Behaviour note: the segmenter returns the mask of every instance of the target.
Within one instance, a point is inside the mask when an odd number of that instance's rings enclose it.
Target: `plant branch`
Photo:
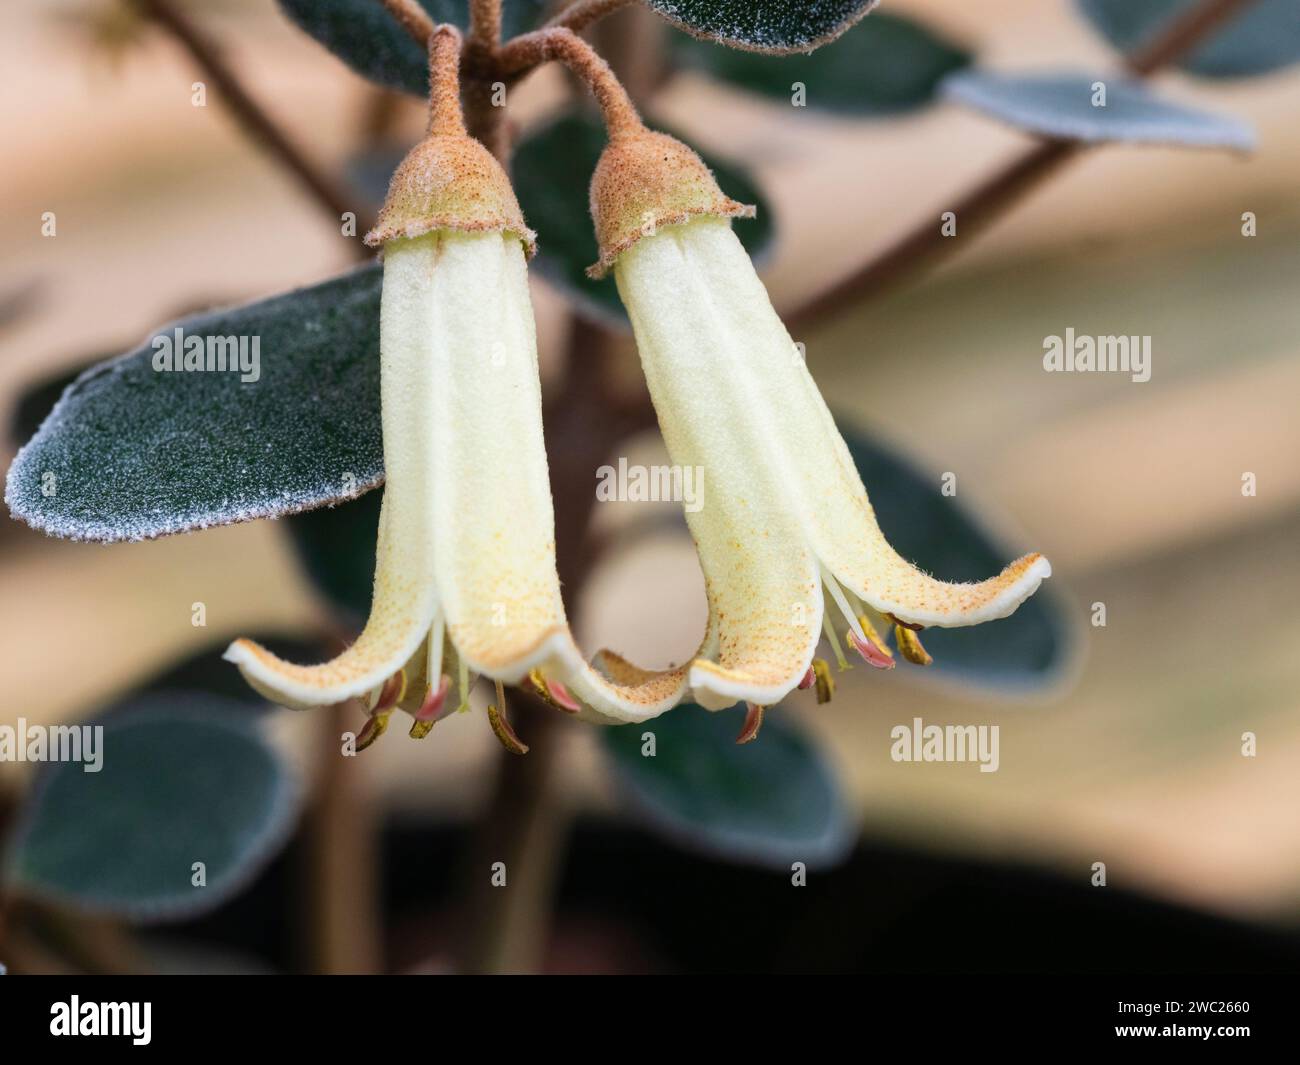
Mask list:
[[[1137,50],[1125,56],[1125,65],[1130,72],[1138,76],[1148,76],[1186,55],[1218,28],[1258,0],[1203,0],[1203,2],[1183,12],[1153,34]]]
[[[545,28],[565,28],[579,33],[601,19],[617,10],[630,5],[635,0],[575,0],[548,21]]]
[[[498,57],[501,73],[508,77],[521,76],[542,63],[553,60],[561,61],[588,86],[596,99],[611,137],[636,132],[644,128],[635,106],[616,74],[594,48],[569,28],[545,28],[516,38],[499,51]]]
[[[502,21],[501,0],[469,0],[469,41],[490,51],[495,49],[500,44]]]
[[[183,46],[215,88],[223,102],[246,132],[295,175],[316,201],[338,221],[345,213],[356,212],[358,232],[365,233],[373,224],[368,211],[357,208],[364,200],[330,176],[306,155],[248,92],[233,68],[228,65],[215,42],[169,0],[130,0],[141,14],[165,30]],[[357,242],[358,255],[369,256],[364,246]]]
[[[410,36],[423,46],[427,48],[435,28],[435,23],[427,11],[415,0],[378,0]]]
[[[894,284],[932,265],[965,243],[942,235],[938,211],[916,227],[887,245],[857,270],[785,317],[793,332],[880,294]],[[943,210],[954,212],[965,237],[983,231],[1036,186],[1082,152],[1085,146],[1078,141],[1040,137],[1037,142]],[[1148,76],[1187,54],[1221,24],[1257,0],[1205,0],[1153,34],[1148,41],[1125,58],[1125,68],[1136,76]]]

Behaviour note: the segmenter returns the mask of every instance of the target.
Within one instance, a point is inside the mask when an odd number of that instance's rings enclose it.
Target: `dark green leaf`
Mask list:
[[[378,0],[278,0],[289,18],[357,73],[381,85],[423,97],[428,94],[428,61],[425,51],[401,27]],[[535,28],[546,9],[548,0],[503,0],[503,33],[508,37]],[[450,22],[464,29],[467,25],[467,0],[418,0],[437,22]]]
[[[841,423],[840,427],[863,480],[883,533],[900,553],[921,568],[946,581],[977,581],[993,575],[1025,551],[997,542],[955,497],[941,495],[939,477],[922,472],[891,448]],[[929,628],[924,633],[924,645],[935,659],[925,672],[973,686],[1024,691],[1057,682],[1071,654],[1073,642],[1063,607],[1049,580],[1009,618],[965,628]]]
[[[246,706],[203,693],[149,693],[89,724],[103,726],[100,770],[86,773],[82,762],[54,762],[45,767],[20,816],[19,829],[6,864],[7,879],[27,893],[51,897],[90,911],[141,920],[175,919],[210,909],[239,889],[275,851],[286,834],[297,805],[298,783],[249,720]],[[203,862],[207,886],[193,886],[195,862]]]
[[[589,212],[588,190],[591,176],[606,142],[603,125],[588,112],[575,110],[564,114],[520,140],[513,161],[514,185],[527,222],[537,231],[539,250],[534,267],[573,298],[579,309],[605,323],[625,326],[627,321],[612,275],[595,283],[584,272],[599,257]],[[760,257],[775,233],[770,209],[748,177],[737,167],[703,155],[724,191],[737,201],[758,205],[757,219],[736,221],[736,234],[752,256]]]
[[[598,733],[618,782],[636,811],[654,828],[683,845],[738,861],[788,870],[792,862],[801,861],[810,867],[830,865],[842,858],[852,844],[854,827],[836,778],[824,757],[779,708],[768,709],[759,737],[743,746],[735,742],[744,720],[743,707],[712,713],[688,703],[644,724],[602,728]],[[654,733],[655,755],[647,758],[642,753],[646,733]]]
[[[155,371],[152,339],[133,352],[87,371],[71,386],[9,471],[5,499],[15,516],[52,535],[103,541],[138,539],[308,509],[362,493],[382,480],[378,346],[381,269],[372,265],[323,284],[245,306],[191,318],[158,331],[154,336],[174,338],[177,327],[185,337],[242,337],[260,344],[260,377],[249,383],[231,371]]]
[[[905,112],[932,102],[942,77],[971,63],[971,54],[943,40],[922,25],[881,12],[813,55],[770,56],[719,48],[680,34],[674,40],[674,51],[683,63],[741,88],[790,103],[795,82],[805,86],[807,106],[855,116],[881,116]]]
[[[870,11],[878,0],[715,0],[644,0],[647,4],[675,24],[695,36],[744,50],[781,53],[808,51],[834,39]]]
[[[1020,129],[1039,134],[1089,142],[1130,142],[1250,150],[1256,144],[1253,130],[1237,118],[1201,111],[1163,99],[1142,83],[1075,72],[1025,75],[1013,75],[968,69],[949,76],[943,84],[943,92],[950,97]],[[1105,84],[1105,105],[1094,105],[1094,84]]]
[[[1300,11],[1295,0],[1253,0],[1178,63],[1181,68],[1198,75],[1217,78],[1242,77],[1269,73],[1300,61]],[[1204,0],[1076,0],[1085,16],[1117,48],[1127,52],[1143,44],[1149,37]]]

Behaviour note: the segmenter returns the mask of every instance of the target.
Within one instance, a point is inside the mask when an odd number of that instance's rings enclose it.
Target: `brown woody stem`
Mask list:
[[[299,180],[319,203],[337,219],[350,212],[356,213],[358,232],[366,232],[374,222],[367,212],[357,208],[364,201],[330,176],[305,154],[247,91],[238,76],[221,55],[219,47],[186,14],[182,14],[170,0],[131,0],[139,12],[172,35],[187,51],[216,90],[222,101],[249,135],[259,142]],[[359,255],[369,255],[365,248],[358,242]]]
[[[855,272],[785,316],[790,329],[797,331],[850,306],[855,306],[939,261],[958,247],[958,241],[943,236],[937,211],[922,223],[884,247]],[[1046,178],[1081,153],[1083,145],[1075,141],[1041,137],[1035,143],[944,210],[955,212],[965,236],[984,230]],[[1156,32],[1147,42],[1125,58],[1125,68],[1136,76],[1148,76],[1187,54],[1210,33],[1256,0],[1205,0]]]

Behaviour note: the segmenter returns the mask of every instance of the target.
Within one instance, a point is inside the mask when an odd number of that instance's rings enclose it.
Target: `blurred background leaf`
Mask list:
[[[87,773],[80,762],[49,763],[26,801],[6,867],[7,877],[22,892],[71,904],[85,910],[143,921],[183,918],[215,907],[250,879],[284,839],[297,806],[298,785],[283,762],[248,721],[246,707],[207,693],[172,691],[137,696],[87,724],[103,726],[101,770]],[[206,886],[192,886],[194,862],[204,862]]]
[[[1193,50],[1178,66],[1192,73],[1211,78],[1235,78],[1270,73],[1300,61],[1300,13],[1294,0],[1255,0],[1227,22],[1208,42]],[[1196,5],[1200,0],[1076,0],[1088,20],[1119,50],[1125,51],[1140,45],[1154,32]]]
[[[600,120],[585,110],[571,109],[524,136],[519,142],[511,165],[515,187],[525,218],[538,234],[538,255],[533,266],[572,299],[579,310],[605,324],[625,326],[627,321],[612,274],[596,282],[588,278],[584,270],[599,258],[589,210],[588,189],[593,171],[607,140]],[[771,207],[746,173],[738,166],[701,153],[724,191],[734,199],[758,206],[757,218],[736,220],[735,232],[750,254],[760,260],[775,236]]]
[[[790,104],[795,82],[805,85],[808,107],[854,116],[875,117],[904,113],[933,102],[941,79],[971,62],[971,53],[945,40],[918,22],[881,12],[810,55],[773,56],[716,47],[685,34],[673,36],[673,55],[686,67],[695,68],[736,87]]]
[[[825,757],[779,707],[768,710],[758,739],[743,745],[735,743],[745,718],[743,706],[711,713],[693,704],[685,704],[647,723],[601,728],[598,737],[620,789],[630,801],[633,813],[656,831],[690,849],[744,863],[788,870],[796,860],[811,868],[833,865],[845,856],[851,847],[856,830],[838,782]],[[654,733],[655,755],[642,755],[645,734]]]
[[[905,558],[943,580],[980,581],[998,572],[1024,550],[997,543],[958,498],[941,494],[939,476],[923,472],[893,448],[841,422],[840,427],[886,537]],[[960,682],[971,689],[1028,691],[1057,683],[1071,657],[1073,640],[1063,605],[1049,580],[1010,617],[972,627],[948,629],[928,628],[922,641],[935,660],[924,673]]]
[[[292,21],[360,75],[380,85],[425,97],[428,91],[428,60],[424,49],[417,44],[377,0],[278,0],[280,7]],[[548,0],[503,0],[503,35],[507,38],[534,28],[542,19]],[[464,29],[467,25],[468,0],[418,0],[437,23],[450,22]]]
[[[383,478],[378,389],[378,310],[381,270],[371,265],[324,283],[269,299],[188,319],[154,332],[166,337],[179,327],[186,337],[260,337],[260,378],[246,384],[233,372],[156,372],[151,364],[155,351],[150,341],[117,360],[90,369],[74,383],[10,469],[5,497],[15,516],[52,535],[106,541],[144,538],[305,509],[362,492]]]
[[[980,70],[957,71],[944,81],[942,92],[953,99],[1018,128],[1039,134],[1091,142],[1131,142],[1248,150],[1255,146],[1254,130],[1236,118],[1202,111],[1164,99],[1141,83],[1108,76],[1074,72],[1017,75]],[[1092,104],[1096,82],[1105,85],[1105,106]]]
[[[803,0],[799,4],[785,0],[644,0],[649,6],[686,31],[711,41],[749,50],[780,53],[809,50],[836,37],[874,7],[878,0]]]
[[[8,437],[13,446],[19,448],[32,438],[53,409],[58,400],[80,375],[95,366],[116,357],[117,350],[75,359],[72,363],[73,368],[33,382],[15,399],[8,423]]]
[[[287,523],[295,549],[308,575],[314,584],[345,617],[359,627],[368,616],[371,599],[382,491],[373,491],[357,499],[289,517]]]

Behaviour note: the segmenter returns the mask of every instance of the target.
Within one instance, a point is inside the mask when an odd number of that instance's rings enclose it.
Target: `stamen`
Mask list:
[[[813,661],[811,672],[815,675],[817,704],[822,705],[830,702],[834,693],[834,681],[828,664],[824,659],[818,658]]]
[[[812,687],[815,682],[814,669],[810,666],[798,685],[798,690],[806,690]]]
[[[356,737],[356,750],[359,752],[366,749],[371,745],[386,731],[392,711],[378,712],[371,715]]]
[[[851,668],[844,654],[837,635],[831,622],[829,612],[823,611],[823,629],[828,641],[837,660],[840,671],[844,671]],[[850,630],[849,637],[853,639],[854,635]]]
[[[741,731],[736,740],[737,745],[749,743],[756,739],[763,723],[764,707],[751,702],[747,704],[747,710],[745,720]]]
[[[823,567],[822,572],[823,581],[833,600],[839,608],[851,631],[861,638],[866,638],[856,615],[849,605],[844,593],[831,573]]]
[[[458,680],[459,700],[458,711],[463,711],[469,707],[469,698],[470,682],[468,666],[465,660],[458,655]]]
[[[891,613],[886,612],[885,616],[894,624],[915,632],[922,631],[925,626],[920,624],[903,621]]]
[[[539,668],[531,671],[528,675],[528,681],[535,693],[549,705],[565,713],[576,714],[581,712],[581,707],[564,685],[557,681],[546,679]]]
[[[488,705],[488,715],[490,724],[494,733],[507,751],[516,754],[526,754],[530,748],[517,736],[505,714],[505,697],[502,682],[498,680],[496,684],[497,703]]]
[[[447,696],[450,686],[450,678],[443,674],[437,689],[429,688],[424,701],[416,713],[409,734],[411,738],[421,739],[427,736],[437,722],[447,715]]]
[[[894,654],[864,610],[859,616],[859,621],[861,625],[869,643],[873,645],[875,649],[885,656],[892,658]]]
[[[887,649],[883,649],[870,639],[859,640],[856,633],[850,632],[848,638],[853,647],[868,664],[878,669],[891,669],[895,667],[895,661],[892,655]]]
[[[548,680],[547,684],[551,695],[559,707],[566,712],[576,714],[581,712],[582,708],[581,704],[574,698],[565,685],[555,680]]]
[[[438,609],[435,614],[428,644],[428,659],[426,676],[431,680],[443,676],[443,662],[445,647],[445,620],[442,610]]]
[[[401,699],[406,692],[407,679],[405,670],[401,669],[386,680],[379,690],[379,695],[370,713],[376,714],[391,710]]]
[[[894,632],[896,643],[900,652],[905,659],[917,665],[926,666],[932,664],[933,658],[924,648],[914,630],[900,623],[896,623]]]

